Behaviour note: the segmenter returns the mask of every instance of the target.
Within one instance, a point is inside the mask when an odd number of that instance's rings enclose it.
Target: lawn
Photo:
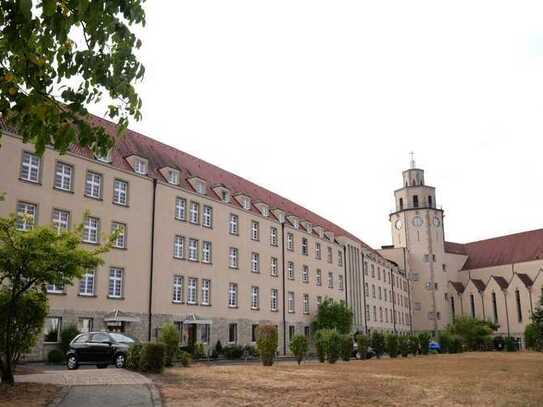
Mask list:
[[[386,406],[543,406],[543,354],[530,352],[514,353],[489,352],[485,353],[468,353],[457,355],[436,355],[394,359],[342,362],[332,365],[309,362],[299,367],[294,363],[281,363],[269,368],[254,364],[226,366],[195,365],[189,368],[170,368],[158,379],[165,406],[359,406],[363,405]]]

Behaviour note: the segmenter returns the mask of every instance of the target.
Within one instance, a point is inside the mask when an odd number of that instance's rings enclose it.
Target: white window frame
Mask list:
[[[120,230],[120,232],[117,237],[113,243],[113,247],[119,249],[126,249],[127,247],[127,228],[126,224],[114,221],[113,223],[112,221],[112,232],[114,232],[118,230]]]
[[[303,311],[305,315],[308,315],[309,313],[309,294],[303,294]]]
[[[276,277],[278,276],[278,258],[272,256],[270,262],[270,268],[271,276]]]
[[[128,190],[129,186],[127,181],[121,180],[116,178],[113,182],[113,203],[119,205],[124,206],[128,206]]]
[[[192,224],[199,224],[200,222],[200,205],[198,202],[192,201],[190,203],[189,218],[189,222]]]
[[[184,297],[183,299],[184,289],[184,276],[180,275],[174,275],[173,285],[172,296],[172,302],[177,304],[178,303],[183,303]]]
[[[252,222],[251,220],[251,240],[255,241],[259,241],[259,224],[258,222],[253,220]]]
[[[321,250],[321,246],[320,242],[316,242],[315,247],[315,253],[316,259],[320,260],[322,257]]]
[[[50,294],[63,294],[64,292],[64,284],[60,284],[48,283],[46,289],[47,293]]]
[[[275,312],[278,311],[278,289],[273,288],[271,289],[270,306],[270,310]]]
[[[292,251],[294,250],[294,236],[292,233],[288,232],[287,235],[287,250]]]
[[[202,279],[201,292],[201,305],[210,305],[210,296],[211,284],[211,280],[207,279]]]
[[[73,166],[69,164],[63,162],[57,161],[55,168],[55,178],[54,185],[56,189],[63,191],[71,192],[73,185]]]
[[[288,294],[287,299],[288,297],[287,305],[288,303],[288,313],[295,313],[295,295],[293,291],[289,291]]]
[[[124,269],[117,267],[111,267],[109,275],[108,294],[108,298],[122,298],[123,294],[124,278]]]
[[[181,235],[176,235],[174,238],[174,252],[173,257],[179,259],[184,259],[185,257],[185,237]]]
[[[334,287],[334,281],[333,274],[332,272],[328,272],[328,288],[333,289]]]
[[[103,178],[101,174],[91,171],[87,171],[85,179],[85,196],[90,198],[97,199],[102,199],[102,186]]]
[[[167,172],[168,176],[167,178],[169,183],[174,185],[178,185],[179,183],[179,171],[171,169],[168,169]]]
[[[228,292],[228,307],[231,308],[237,308],[238,306],[238,287],[237,283],[229,283]]]
[[[19,201],[16,206],[16,211],[17,215],[16,226],[17,230],[23,231],[27,231],[32,230],[36,222],[38,206],[32,203]]]
[[[317,269],[316,272],[316,286],[322,286],[322,271],[321,269]]]
[[[303,283],[309,283],[309,266],[305,265],[303,265],[302,275],[302,279]]]
[[[275,227],[271,227],[270,230],[270,245],[276,247],[278,246],[278,229]]]
[[[290,261],[287,264],[287,276],[289,280],[295,280],[295,271],[294,262]]]
[[[191,304],[192,305],[197,304],[198,299],[197,295],[198,287],[198,279],[193,277],[189,277],[187,283],[187,304]]]
[[[20,172],[19,177],[22,180],[29,182],[36,183],[40,182],[41,159],[38,155],[25,151],[22,156]]]
[[[251,272],[254,273],[259,273],[260,271],[260,258],[259,253],[255,252],[252,252],[251,255]]]
[[[144,160],[137,158],[134,161],[134,171],[138,174],[143,175],[147,175],[147,164]]]
[[[177,197],[176,196],[175,209],[175,219],[183,221],[186,221],[186,204],[187,202],[185,198]]]
[[[229,250],[229,268],[234,269],[238,269],[239,267],[239,251],[238,249],[234,247],[230,247]]]
[[[304,237],[302,239],[302,255],[307,256],[308,256],[308,239]]]
[[[95,294],[96,274],[96,270],[86,270],[79,282],[79,296],[94,296]]]
[[[100,223],[100,219],[96,217],[88,216],[84,220],[83,235],[83,242],[93,244],[99,244]]]
[[[52,223],[58,234],[68,231],[70,226],[70,212],[68,211],[54,208],[52,212]]]
[[[258,310],[259,308],[259,287],[255,286],[252,286],[251,289],[251,309],[254,310]]]
[[[239,216],[234,214],[230,214],[229,221],[229,234],[232,235],[238,235],[239,233]]]
[[[213,209],[212,207],[208,205],[204,205],[203,208],[203,214],[202,225],[205,227],[212,228],[213,226]]]
[[[208,264],[212,263],[212,243],[209,241],[203,241],[202,244],[202,262]]]
[[[198,239],[189,238],[188,253],[188,260],[197,262],[198,260],[198,249],[199,243]]]

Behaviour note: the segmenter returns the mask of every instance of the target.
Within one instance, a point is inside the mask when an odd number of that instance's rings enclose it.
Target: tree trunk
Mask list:
[[[14,377],[10,361],[9,362],[8,360],[6,364],[2,366],[1,379],[1,383],[4,384],[14,385]]]

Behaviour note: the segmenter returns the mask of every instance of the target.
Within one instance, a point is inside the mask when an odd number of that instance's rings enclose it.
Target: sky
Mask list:
[[[417,166],[426,170],[426,183],[437,188],[437,202],[445,211],[446,240],[466,242],[543,227],[543,2],[507,1],[317,1],[208,0],[204,1],[146,2],[147,24],[139,33],[144,43],[139,56],[146,67],[145,80],[136,86],[143,101],[143,120],[129,124],[131,128],[222,167],[286,197],[338,224],[376,248],[391,242],[388,215],[394,206],[393,191],[401,186],[401,172],[409,166],[409,152],[414,150]]]

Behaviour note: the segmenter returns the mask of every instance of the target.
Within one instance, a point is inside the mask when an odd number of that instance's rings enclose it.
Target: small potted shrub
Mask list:
[[[298,365],[300,365],[308,351],[308,347],[309,347],[307,338],[303,335],[295,335],[290,342],[289,347],[290,350],[295,357]]]
[[[278,344],[278,338],[277,329],[272,325],[259,325],[257,329],[257,350],[260,355],[262,362],[264,366],[272,366],[273,364]]]
[[[378,359],[384,354],[385,348],[385,339],[383,334],[379,332],[375,331],[374,331],[371,337],[371,345]]]
[[[353,351],[353,339],[351,335],[346,334],[341,336],[342,349],[341,350],[341,359],[344,361],[350,361]]]
[[[356,335],[357,349],[360,359],[364,360],[367,359],[367,355],[369,343],[369,338],[365,335],[361,334],[357,334],[359,335]]]
[[[140,343],[133,343],[129,348],[127,353],[126,364],[126,368],[137,371],[139,370],[139,366],[141,358],[141,354],[144,346]]]

